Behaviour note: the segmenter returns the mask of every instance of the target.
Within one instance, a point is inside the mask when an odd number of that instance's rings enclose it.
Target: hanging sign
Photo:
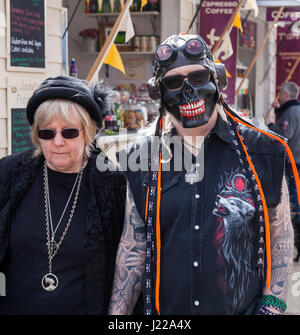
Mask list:
[[[277,47],[279,50],[276,59],[276,94],[278,94],[281,85],[286,79],[294,65],[300,54],[300,36],[299,29],[295,30],[293,29],[293,25],[300,21],[300,6],[298,7],[286,7],[281,15],[279,20],[281,23],[277,28]],[[280,7],[268,7],[266,13],[266,19],[269,23],[269,21],[273,21]],[[300,66],[299,64],[291,76],[290,80],[300,85]]]
[[[8,29],[8,38],[7,43],[9,58],[8,56],[7,67],[8,71],[20,71],[41,72],[45,72],[45,0],[9,0],[7,5]]]
[[[279,19],[280,22],[285,21],[299,21],[300,19],[300,6],[298,7],[285,7]],[[278,12],[280,7],[268,7],[266,13],[266,21],[271,22],[273,22]]]
[[[198,29],[200,35],[207,43],[211,50],[221,35],[227,23],[234,12],[235,9],[238,5],[238,1],[228,1],[230,2],[222,1],[218,2],[208,1],[203,1],[202,7],[199,14],[199,21],[200,23]],[[215,54],[215,58],[217,58],[224,64],[229,75],[227,88],[221,92],[227,103],[231,105],[234,104],[235,98],[236,65],[237,61],[237,28],[233,27],[228,38],[224,39],[226,42],[226,46],[221,44],[219,50],[221,49],[224,51]]]

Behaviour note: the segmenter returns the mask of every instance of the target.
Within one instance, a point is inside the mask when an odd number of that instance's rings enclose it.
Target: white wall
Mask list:
[[[267,112],[269,107],[270,93],[272,90],[272,83],[270,79],[272,76],[271,70],[265,80],[261,82],[267,68],[269,64],[269,55],[270,51],[269,44],[274,45],[275,40],[273,34],[271,34],[261,53],[257,59],[256,63],[255,102],[255,112],[257,118],[263,117]],[[259,7],[259,14],[256,19],[257,23],[257,50],[261,45],[271,25],[270,23],[266,23],[265,19],[266,15],[266,7]]]
[[[195,12],[195,1],[193,0],[181,0],[180,3],[180,32],[183,33],[187,33],[188,29]],[[190,33],[193,33],[193,30],[191,30]]]
[[[47,5],[46,12],[46,22],[45,26],[46,30],[46,69],[44,73],[25,72],[7,71],[7,53],[6,40],[7,34],[6,5],[6,1],[0,0],[0,22],[5,22],[5,26],[0,28],[0,158],[8,154],[8,137],[10,125],[8,123],[9,115],[7,99],[7,85],[9,78],[18,77],[21,79],[31,78],[39,81],[39,82],[48,77],[54,75],[58,75],[62,73],[61,38],[62,34],[61,27],[61,16],[62,0],[56,0],[46,1]]]
[[[255,103],[254,107],[255,113],[255,117],[261,119],[268,111],[270,104],[270,98],[273,94],[274,90],[273,86],[274,84],[274,68],[275,64],[274,62],[265,79],[262,81],[268,66],[274,57],[275,43],[275,34],[272,33],[260,53],[251,71],[248,76],[249,82],[249,88],[251,93],[253,92]],[[252,62],[253,59],[260,48],[269,29],[271,24],[266,22],[266,7],[259,7],[259,14],[255,18],[253,10],[248,17],[248,21],[256,22],[257,26],[256,37],[256,50],[252,52],[238,48],[239,58],[242,61],[243,65],[249,66]],[[241,12],[241,19],[243,19],[248,12],[245,10]],[[247,55],[248,59],[244,59]]]

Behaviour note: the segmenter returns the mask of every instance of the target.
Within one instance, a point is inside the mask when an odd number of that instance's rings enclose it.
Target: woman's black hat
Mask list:
[[[51,99],[63,99],[70,100],[80,105],[85,108],[93,120],[95,120],[98,125],[101,125],[105,113],[110,107],[110,101],[109,96],[112,91],[108,88],[101,87],[99,84],[95,85],[87,85],[86,82],[77,78],[68,76],[59,76],[55,77],[46,78],[35,91],[29,100],[26,109],[27,118],[31,126],[34,121],[34,115],[39,105],[45,101]]]

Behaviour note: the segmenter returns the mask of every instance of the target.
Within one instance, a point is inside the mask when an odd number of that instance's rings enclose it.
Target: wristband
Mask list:
[[[283,312],[285,311],[287,307],[286,302],[280,299],[275,296],[271,295],[264,295],[263,297],[262,295],[261,304],[262,306],[271,307]]]

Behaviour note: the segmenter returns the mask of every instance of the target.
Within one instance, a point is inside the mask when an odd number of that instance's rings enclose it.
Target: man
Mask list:
[[[149,93],[153,99],[161,98],[161,114],[157,123],[155,136],[145,138],[119,154],[120,165],[124,166],[124,151],[128,160],[129,169],[125,172],[128,180],[128,187],[124,229],[119,246],[110,309],[110,314],[130,314],[142,290],[146,314],[280,314],[284,313],[287,290],[287,278],[292,262],[293,232],[288,211],[289,203],[287,188],[284,178],[284,154],[280,139],[270,138],[268,133],[260,133],[249,124],[233,113],[221,98],[220,90],[226,86],[226,73],[223,65],[214,63],[213,58],[204,40],[198,35],[173,35],[156,49],[154,66],[155,74],[148,84]],[[141,169],[133,172],[134,163],[140,164]]]
[[[288,139],[288,143],[291,149],[296,162],[298,171],[300,172],[300,144],[299,140],[300,136],[300,103],[297,99],[299,95],[299,88],[297,84],[293,82],[286,82],[281,85],[279,96],[279,101],[274,101],[272,105],[275,109],[276,123],[268,125],[270,129],[283,136]],[[297,251],[297,257],[293,260],[298,261],[300,256],[300,207],[298,203],[297,196],[296,187],[291,173],[288,173],[288,181],[293,214],[292,217],[293,224],[295,231],[295,244]]]
[[[275,131],[281,135],[288,139],[288,143],[293,153],[296,163],[300,165],[300,144],[298,140],[300,133],[300,103],[297,99],[299,94],[299,88],[297,84],[293,82],[286,82],[281,85],[279,95],[279,99],[274,101],[272,105],[275,109],[276,123],[275,125],[272,123],[268,125],[271,130]]]

